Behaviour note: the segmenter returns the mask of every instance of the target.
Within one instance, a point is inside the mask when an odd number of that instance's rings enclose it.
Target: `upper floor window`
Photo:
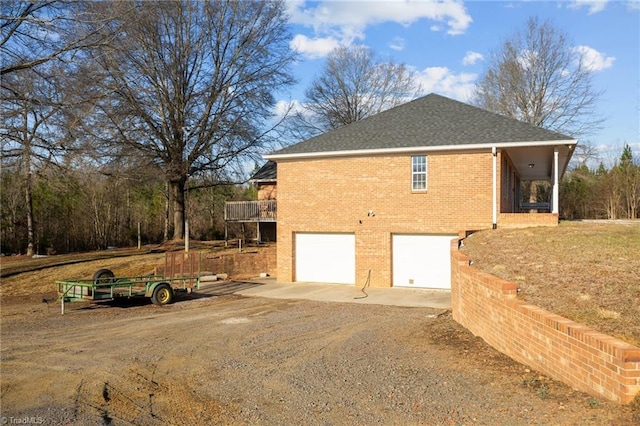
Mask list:
[[[412,191],[423,191],[427,190],[427,155],[421,155],[419,156],[412,156]]]

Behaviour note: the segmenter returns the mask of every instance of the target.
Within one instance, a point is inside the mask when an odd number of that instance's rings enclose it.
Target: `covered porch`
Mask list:
[[[571,141],[562,144],[543,142],[526,146],[506,146],[493,149],[494,175],[494,229],[499,226],[509,228],[539,226],[557,226],[559,217],[559,182],[567,168],[574,149],[577,142]]]

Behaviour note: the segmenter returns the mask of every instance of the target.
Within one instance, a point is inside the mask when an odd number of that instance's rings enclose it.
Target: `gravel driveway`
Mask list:
[[[163,307],[140,303],[101,305],[69,304],[63,317],[56,302],[43,303],[41,298],[3,298],[1,322],[1,415],[6,424],[27,418],[49,424],[107,424],[162,425],[166,424],[323,425],[575,425],[631,424],[640,421],[640,415],[632,406],[620,407],[573,390],[529,370],[493,350],[455,323],[448,314],[429,309],[231,296],[193,296]]]

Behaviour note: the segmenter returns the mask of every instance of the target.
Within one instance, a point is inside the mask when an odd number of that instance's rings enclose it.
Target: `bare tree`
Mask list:
[[[1,200],[0,207],[0,249],[2,253],[15,253],[21,250],[20,242],[22,233],[21,221],[24,220],[24,195],[21,188],[20,176],[15,173],[15,169],[11,168],[8,171],[3,161],[0,167],[0,174],[1,178],[0,185]]]
[[[585,140],[580,142],[580,144],[576,146],[571,161],[571,169],[576,169],[584,167],[594,166],[600,159],[600,154],[598,148],[594,143],[589,140]]]
[[[86,18],[81,12],[82,2],[74,0],[51,0],[33,1],[5,0],[0,3],[0,55],[2,59],[0,66],[0,76],[36,67],[47,62],[57,59],[69,61],[73,53],[90,45],[96,43],[95,33],[85,33],[81,35],[76,30],[76,24]],[[94,27],[100,29],[100,24]]]
[[[22,182],[25,199],[24,210],[26,217],[27,239],[27,255],[33,254],[35,226],[32,195],[33,175],[45,166],[59,162],[64,151],[65,131],[60,121],[68,99],[65,93],[67,77],[72,74],[73,62],[77,60],[74,56],[79,50],[99,41],[95,32],[80,36],[75,25],[83,19],[81,3],[74,0],[25,1],[10,0],[0,2],[0,54],[2,58],[0,65],[0,95],[3,119],[2,134],[2,165],[12,167],[22,175]],[[94,23],[96,28],[102,28]]]
[[[525,29],[508,37],[497,51],[491,54],[489,63],[478,83],[471,101],[480,107],[530,124],[576,137],[588,134],[599,128],[604,120],[596,115],[596,104],[602,93],[594,89],[592,81],[592,72],[585,56],[581,51],[572,46],[567,35],[548,20],[542,22],[536,17],[531,17],[527,22]],[[537,183],[533,181],[529,183],[529,201],[537,202]]]
[[[305,93],[304,111],[296,115],[297,125],[311,134],[337,128],[373,115],[417,97],[422,90],[414,77],[413,73],[405,64],[397,64],[390,60],[386,61],[376,57],[372,50],[364,46],[338,47],[329,54],[321,74],[315,78]]]
[[[4,76],[0,88],[0,96],[2,103],[3,126],[0,130],[2,140],[1,149],[2,166],[13,168],[22,178],[22,185],[25,203],[24,205],[27,229],[27,247],[26,254],[30,256],[34,254],[34,218],[32,192],[33,173],[48,164],[55,162],[63,150],[61,134],[62,132],[56,124],[56,116],[60,115],[63,103],[60,88],[61,71],[56,66],[40,66],[38,70],[32,69],[23,69]]]
[[[620,175],[614,171],[616,166],[608,172],[602,163],[597,172],[599,179],[599,193],[597,198],[599,209],[603,217],[609,219],[618,219],[622,211],[622,205],[623,201],[621,192],[620,191]]]
[[[96,23],[109,16],[114,19],[109,29],[118,32],[109,44],[92,51],[93,58],[100,66],[102,74],[99,78],[104,96],[98,108],[111,125],[95,134],[115,150],[128,147],[155,161],[163,168],[170,190],[173,207],[174,239],[182,238],[184,234],[185,210],[185,192],[189,178],[205,171],[222,173],[248,156],[255,155],[269,140],[269,125],[275,103],[272,93],[294,83],[288,67],[295,56],[289,48],[289,36],[284,4],[279,1],[241,2],[229,0],[210,2],[184,0],[175,2],[141,3],[136,2],[96,3],[88,5]],[[96,31],[90,25],[87,32]]]
[[[472,101],[482,108],[544,128],[577,137],[588,134],[598,129],[604,120],[596,115],[596,104],[602,93],[594,89],[592,81],[592,71],[586,57],[570,43],[568,36],[549,21],[542,22],[534,16],[528,20],[524,31],[516,33],[506,39],[498,51],[493,53],[486,69],[478,82]]]

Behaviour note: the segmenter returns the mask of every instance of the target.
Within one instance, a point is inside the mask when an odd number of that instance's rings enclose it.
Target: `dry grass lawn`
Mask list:
[[[146,254],[107,258],[76,263],[70,263],[22,273],[3,278],[0,287],[0,296],[18,296],[41,295],[56,291],[55,281],[69,279],[91,279],[94,273],[101,268],[110,268],[119,276],[133,276],[151,273],[156,266],[161,265],[165,257],[165,253],[155,254]]]
[[[148,246],[139,251],[135,248],[127,248],[72,254],[57,255],[39,258],[28,258],[24,256],[6,257],[0,259],[0,296],[6,297],[35,295],[39,297],[47,293],[56,293],[55,281],[69,279],[91,279],[96,271],[103,268],[112,269],[117,276],[133,276],[149,274],[153,272],[154,268],[163,266],[166,252],[183,250],[183,244],[169,242],[159,246]],[[192,247],[195,250],[209,251],[219,253],[234,252],[238,249],[224,247],[224,242],[193,242]]]
[[[516,230],[503,229],[480,231],[467,238],[462,251],[472,259],[476,268],[516,283],[521,290],[519,298],[555,313],[640,347],[640,221],[595,221],[590,222],[563,222],[556,228],[532,228]]]

